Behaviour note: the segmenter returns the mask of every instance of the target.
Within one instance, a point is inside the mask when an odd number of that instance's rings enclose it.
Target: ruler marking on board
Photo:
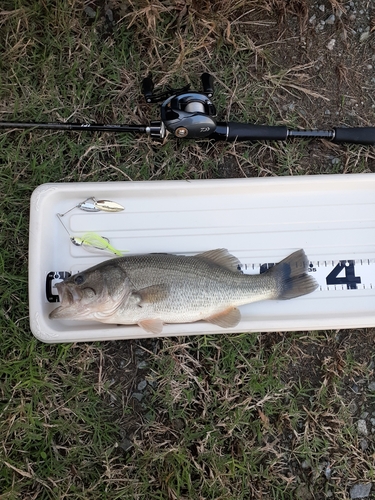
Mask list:
[[[307,272],[315,278],[319,285],[318,290],[323,291],[370,290],[375,289],[375,259],[363,258],[361,259],[350,259],[328,260],[309,261]],[[261,274],[265,272],[275,264],[266,262],[261,264],[257,263],[248,263],[239,265],[237,268],[245,274]]]

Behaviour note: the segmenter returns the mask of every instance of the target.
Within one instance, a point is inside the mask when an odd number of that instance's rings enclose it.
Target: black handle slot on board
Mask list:
[[[54,290],[56,283],[60,282],[71,276],[71,273],[66,271],[52,271],[47,274],[46,279],[46,297],[48,302],[52,303],[59,302],[59,297],[57,293],[54,293]]]

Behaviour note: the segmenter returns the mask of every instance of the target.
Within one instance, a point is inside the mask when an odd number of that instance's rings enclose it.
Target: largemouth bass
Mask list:
[[[105,323],[130,325],[135,323],[148,332],[160,334],[165,323],[189,323],[201,320],[226,328],[235,327],[242,318],[238,306],[253,302],[270,299],[290,299],[313,292],[318,286],[315,280],[307,274],[308,260],[303,250],[298,250],[261,275],[244,275],[238,270],[239,260],[224,249],[218,249],[191,256],[164,254],[151,254],[120,257],[108,260],[75,275],[56,285],[58,290],[61,305],[51,312],[50,319],[96,320]]]

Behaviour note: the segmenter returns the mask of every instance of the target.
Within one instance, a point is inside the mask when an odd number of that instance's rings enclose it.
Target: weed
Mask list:
[[[227,335],[131,342],[60,345],[45,345],[33,339],[28,324],[27,268],[29,200],[34,187],[46,182],[120,181],[366,172],[375,170],[375,156],[372,148],[303,141],[280,143],[225,144],[202,141],[176,141],[169,137],[163,144],[132,135],[96,134],[33,130],[1,130],[0,135],[0,429],[0,499],[242,499],[347,498],[348,488],[356,482],[374,481],[372,418],[375,406],[370,384],[373,379],[373,331],[289,333]],[[311,20],[324,14],[309,1],[169,1],[33,1],[4,0],[0,9],[0,113],[3,120],[100,122],[144,124],[159,117],[159,106],[145,104],[139,88],[142,78],[152,72],[156,87],[190,85],[198,90],[200,73],[213,73],[218,119],[305,128],[320,128],[335,125],[368,125],[374,123],[373,83],[369,71],[374,46],[373,27],[366,43],[358,43],[348,7],[331,0],[332,12],[341,20],[321,34]],[[131,397],[140,376],[148,382],[148,392],[140,404]],[[134,351],[143,350],[147,365],[136,364]],[[325,43],[335,36],[338,51],[328,52]],[[358,433],[358,419],[366,422],[367,435]]]

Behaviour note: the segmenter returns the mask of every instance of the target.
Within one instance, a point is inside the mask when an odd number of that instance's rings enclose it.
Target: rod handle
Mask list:
[[[282,141],[287,139],[288,134],[288,130],[286,126],[267,126],[250,124],[231,122],[227,122],[227,141],[242,141],[273,140],[278,140]]]
[[[375,127],[356,127],[354,128],[334,128],[335,135],[332,142],[337,143],[348,143],[368,145],[375,145]]]

